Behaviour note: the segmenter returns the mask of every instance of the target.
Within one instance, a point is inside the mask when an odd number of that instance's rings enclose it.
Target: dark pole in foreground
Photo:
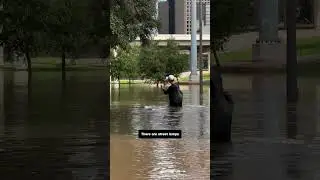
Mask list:
[[[296,47],[296,0],[292,1],[286,0],[286,18],[287,40],[287,69],[286,67],[287,75],[287,105],[286,109],[287,113],[286,112],[287,126],[287,137],[290,138],[295,139],[297,131],[297,124],[296,103],[298,100],[298,86],[297,82],[298,70],[297,58]]]
[[[287,102],[289,103],[293,103],[297,102],[298,97],[297,76],[298,70],[296,47],[296,0],[292,1],[290,0],[286,0],[286,11],[287,19],[286,17],[287,38],[287,64],[286,68],[287,74]]]
[[[218,59],[216,58],[217,68],[214,67],[214,60],[213,60],[215,53],[216,48],[215,43],[215,34],[212,27],[215,27],[215,20],[214,18],[217,11],[216,7],[217,9],[216,3],[210,3],[210,26],[211,24],[210,33],[210,58],[212,58],[210,61],[210,141],[213,143],[226,143],[231,142],[231,130],[233,110],[233,103],[230,96],[228,96],[229,100],[227,100],[226,95],[223,88],[223,80],[222,78]]]
[[[168,0],[169,12],[169,34],[175,34],[175,0]]]
[[[203,33],[202,26],[202,16],[203,18],[202,13],[203,9],[202,8],[202,0],[199,0],[199,12],[200,10],[199,15],[199,34],[200,38],[199,36],[200,41],[199,52],[199,76],[200,92],[200,101],[202,101],[203,91],[203,60],[202,56],[203,52],[202,37]]]

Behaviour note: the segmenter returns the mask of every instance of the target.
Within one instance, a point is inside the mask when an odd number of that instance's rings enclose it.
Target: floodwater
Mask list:
[[[106,157],[108,150],[107,144],[108,122],[109,117],[107,111],[109,104],[107,97],[106,88],[105,84],[106,80],[102,73],[94,73],[76,72],[68,73],[66,77],[66,82],[62,84],[60,72],[34,72],[28,87],[28,76],[26,72],[6,72],[0,71],[0,173],[1,179],[6,180],[21,179],[44,180],[48,180],[52,179],[57,180],[103,180],[106,173],[106,165],[108,161]]]
[[[31,179],[86,180],[105,179],[108,148],[106,144],[110,121],[110,163],[112,180],[164,180],[168,179],[187,180],[208,180],[210,173],[218,180],[256,179],[263,180],[275,179],[288,180],[320,180],[320,82],[319,77],[299,77],[300,100],[296,106],[286,104],[285,93],[285,77],[281,75],[224,75],[225,87],[231,92],[236,103],[232,131],[233,142],[228,144],[214,144],[212,149],[213,167],[210,172],[209,132],[209,108],[208,87],[205,88],[205,100],[200,104],[197,86],[181,86],[184,93],[184,106],[181,110],[168,109],[167,98],[158,88],[138,85],[114,87],[108,95],[105,74],[101,72],[71,72],[67,74],[65,84],[61,80],[61,74],[57,72],[34,72],[32,80],[28,82],[27,72],[0,72],[0,169],[1,179]],[[182,139],[137,139],[138,129],[182,129]],[[111,118],[107,114],[109,105],[111,105]],[[108,101],[109,94],[112,99]]]
[[[225,75],[225,87],[232,92],[236,103],[232,131],[233,142],[229,144],[219,144],[213,145],[212,155],[213,157],[213,167],[210,173],[217,179],[227,180],[250,179],[268,180],[272,179],[291,180],[316,180],[320,179],[320,88],[320,81],[319,77],[300,77],[298,80],[299,94],[300,98],[298,104],[286,104],[286,80],[284,75],[272,75],[236,76],[238,77]]]
[[[174,179],[181,180],[206,180],[210,179],[210,154],[209,93],[209,86],[204,88],[204,101],[200,103],[199,92],[199,86],[182,86],[180,87],[184,94],[184,105],[182,109],[171,109],[167,107],[168,103],[168,97],[164,95],[161,89],[154,87],[135,85],[128,86],[120,85],[122,86],[112,88],[111,105],[111,117],[110,152],[111,180],[170,180]],[[168,129],[176,129],[182,131],[182,138],[174,140],[170,139],[138,139],[137,134],[138,130],[166,130]]]

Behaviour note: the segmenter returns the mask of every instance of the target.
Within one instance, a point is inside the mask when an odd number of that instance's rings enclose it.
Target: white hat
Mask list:
[[[172,75],[169,75],[168,78],[168,80],[172,81],[176,78]]]

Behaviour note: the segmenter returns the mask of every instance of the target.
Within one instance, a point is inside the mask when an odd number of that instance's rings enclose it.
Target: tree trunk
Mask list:
[[[216,64],[217,67],[220,67],[220,62],[219,58],[217,54],[217,52],[214,48],[213,52]]]
[[[3,51],[4,55],[4,62],[7,62],[12,63],[13,61],[12,53],[13,54],[11,47],[7,46],[9,45],[4,45],[4,53]]]
[[[31,74],[32,70],[28,70],[28,108],[29,108],[33,107],[31,106],[32,100],[31,102],[32,98],[32,72]],[[32,112],[30,108],[28,112]]]
[[[66,65],[65,59],[66,57],[64,49],[62,50],[61,63],[61,70],[64,71],[65,71],[65,63]]]
[[[118,76],[117,78],[118,80],[118,84],[120,88],[120,76]]]
[[[62,76],[62,80],[65,81],[65,71],[66,57],[65,50],[63,47],[62,51],[61,60],[61,68]]]
[[[25,54],[27,62],[27,69],[29,74],[31,75],[32,71],[32,64],[29,51],[27,49],[25,53]]]

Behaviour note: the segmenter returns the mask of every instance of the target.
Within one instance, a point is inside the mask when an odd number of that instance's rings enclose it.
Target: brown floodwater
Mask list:
[[[210,174],[217,179],[227,180],[250,179],[268,180],[272,179],[291,180],[308,180],[320,178],[320,77],[299,77],[299,103],[287,105],[285,95],[285,76],[280,74],[276,75],[224,75],[225,88],[231,92],[236,102],[232,130],[232,144],[213,144],[212,149],[212,169],[210,170],[209,125],[209,87],[205,88],[204,102],[200,103],[198,86],[181,86],[184,93],[184,106],[181,110],[167,108],[167,98],[158,88],[138,85],[114,87],[108,95],[105,72],[69,72],[66,76],[66,81],[62,83],[60,72],[34,72],[31,81],[25,72],[0,72],[0,179],[22,179],[97,180],[104,179],[107,173],[108,133],[110,127],[110,163],[112,180],[167,180],[189,180],[209,179]],[[181,139],[137,139],[138,129],[180,129],[183,133]],[[111,117],[107,112],[110,104]]]
[[[184,93],[184,107],[178,110],[167,107],[168,101],[159,88],[137,85],[130,86],[112,87],[111,118],[110,150],[111,180],[144,180],[187,179],[185,180],[201,179],[205,180],[210,179],[210,152],[209,131],[210,127],[209,120],[209,88],[205,87],[204,101],[200,104],[199,97],[199,86],[182,86],[181,88]],[[171,139],[137,139],[137,131],[142,129],[177,129],[182,131],[182,138],[173,140]]]

